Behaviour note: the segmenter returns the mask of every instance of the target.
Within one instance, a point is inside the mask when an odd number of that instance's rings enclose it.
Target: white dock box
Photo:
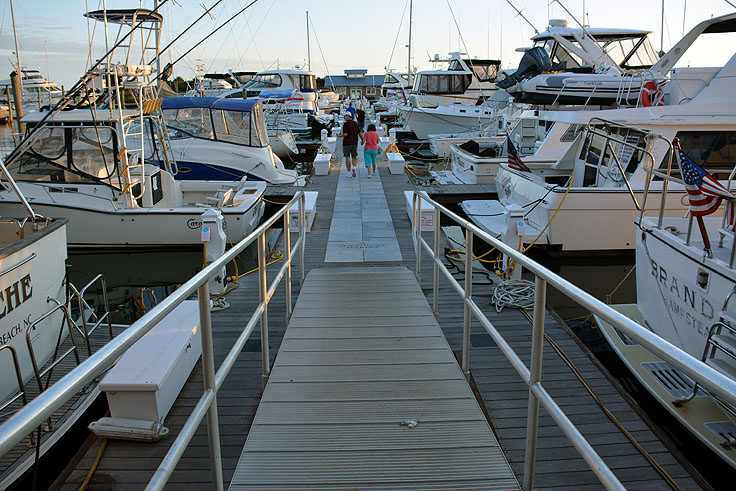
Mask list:
[[[326,154],[322,153],[316,155],[314,162],[314,174],[316,175],[325,176],[329,174],[330,162],[331,158],[331,154]]]
[[[331,154],[335,152],[337,137],[333,136],[334,137],[328,137],[327,140],[327,149]]]
[[[387,153],[388,162],[388,166],[390,174],[403,174],[405,161],[403,157],[400,153]]]
[[[423,199],[420,202],[421,207],[420,216],[420,221],[421,231],[434,231],[436,215],[436,209]],[[407,207],[407,213],[412,224],[414,219],[413,214],[413,205],[414,191],[404,191]]]
[[[316,191],[304,191],[305,199],[305,208],[306,230],[307,232],[311,231],[312,226],[316,215],[316,203],[319,193]],[[293,204],[289,211],[290,216],[289,219],[290,232],[299,232],[299,202]]]
[[[113,368],[109,371],[100,384],[100,389],[105,392],[110,409],[111,417],[163,422],[201,354],[198,304],[197,300],[187,300],[178,306],[123,354]]]

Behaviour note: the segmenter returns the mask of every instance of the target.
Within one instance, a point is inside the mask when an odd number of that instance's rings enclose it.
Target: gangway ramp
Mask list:
[[[518,483],[447,342],[412,272],[402,267],[317,268],[306,277],[229,489],[519,489]]]

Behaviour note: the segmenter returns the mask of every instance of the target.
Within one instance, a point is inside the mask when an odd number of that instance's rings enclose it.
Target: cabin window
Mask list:
[[[676,135],[684,152],[697,163],[717,179],[728,179],[729,175],[733,168],[733,164],[736,159],[736,131],[705,131],[701,132],[691,131],[679,131]],[[666,172],[669,159],[669,150],[660,164],[660,170]],[[672,176],[681,177],[675,158],[672,162]]]
[[[620,38],[603,40],[599,40],[599,44],[604,51],[610,56],[613,61],[623,68],[628,69],[643,69],[650,68],[658,59],[657,55],[646,36],[638,36],[640,37]]]
[[[414,92],[421,94],[462,94],[470,85],[472,80],[470,74],[422,74],[418,76],[414,86]]]
[[[316,77],[313,75],[300,75],[299,80],[300,78],[300,90],[303,92],[316,92],[317,89],[316,84]]]
[[[263,147],[268,146],[268,137],[266,123],[264,114],[260,104],[258,104],[251,109],[251,146]]]
[[[595,126],[597,132],[609,134],[610,138],[606,138],[598,134],[587,131],[579,159],[585,161],[585,168],[582,186],[597,186],[600,178],[615,181],[623,182],[623,178],[618,169],[617,158],[628,177],[635,172],[645,155],[643,149],[646,145],[644,132],[628,128],[609,126],[606,131],[600,126]],[[622,140],[630,145],[623,145]],[[634,145],[639,148],[629,146]]]
[[[370,95],[372,96],[376,95],[376,88],[374,87],[366,87],[366,95]]]
[[[208,139],[213,139],[212,125],[208,108],[181,108],[179,109],[165,109],[163,112],[167,127],[171,130],[169,134],[170,138],[185,138],[190,136]]]
[[[48,126],[39,130],[39,137],[31,147],[8,166],[10,172],[19,180],[46,182],[78,183],[106,181],[115,175],[115,179],[109,183],[118,187],[119,183],[116,175],[118,147],[115,131],[111,128],[103,126],[58,127]]]

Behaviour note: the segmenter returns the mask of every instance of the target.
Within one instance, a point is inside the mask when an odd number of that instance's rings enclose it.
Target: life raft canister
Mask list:
[[[660,106],[664,105],[664,94],[661,87],[655,81],[649,81],[642,86],[641,93],[641,102],[644,107]]]

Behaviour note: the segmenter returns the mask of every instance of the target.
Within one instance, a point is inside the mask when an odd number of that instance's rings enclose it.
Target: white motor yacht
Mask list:
[[[203,97],[165,98],[162,103],[162,111],[168,129],[171,148],[177,164],[176,180],[239,180],[246,176],[248,180],[260,180],[271,184],[292,185],[297,182],[297,171],[286,169],[280,159],[270,146],[261,103],[258,101],[237,99],[222,99]]]
[[[736,380],[736,283],[734,227],[729,217],[707,216],[694,217],[686,201],[674,215],[661,208],[659,213],[641,217],[636,228],[636,276],[637,304],[612,306],[692,356],[701,360],[726,376]],[[736,470],[736,409],[703,388],[695,385],[691,379],[600,319],[598,324],[609,343],[635,376],[663,407],[703,443]],[[659,174],[672,183],[680,181],[671,172]],[[729,186],[736,171],[736,166],[730,174]],[[720,205],[722,214],[724,206],[731,206],[727,202]]]
[[[564,251],[634,250],[636,237],[631,227],[640,206],[650,212],[657,207],[662,191],[662,180],[656,180],[645,191],[650,167],[666,168],[671,162],[668,142],[678,136],[684,149],[717,178],[725,181],[732,166],[731,147],[736,131],[736,101],[731,82],[736,74],[736,55],[723,66],[710,68],[694,67],[670,69],[670,82],[665,86],[668,103],[662,106],[609,109],[605,111],[530,111],[525,114],[510,136],[522,159],[532,172],[525,172],[508,167],[506,155],[494,158],[499,167],[495,178],[499,201],[465,201],[462,206],[471,219],[491,233],[499,235],[505,226],[503,215],[505,206],[514,204],[525,209],[526,229],[525,241],[560,248]],[[702,22],[662,58],[672,67],[699,35],[732,32],[735,13]],[[683,185],[671,184],[665,209],[670,216],[675,213],[686,193]],[[606,138],[612,135],[617,137],[615,143]]]
[[[21,78],[23,107],[26,111],[33,110],[37,110],[41,107],[46,106],[52,106],[60,99],[62,92],[58,85],[44,77],[39,70],[25,67],[21,67]],[[5,97],[6,90],[11,88],[11,79],[0,80],[0,87],[4,88],[2,101],[7,102],[7,97]]]
[[[474,59],[463,57],[466,53],[452,52],[447,59],[440,59],[437,54],[432,62],[437,63],[448,63],[448,68],[444,70],[430,70],[417,72],[414,76],[414,80],[409,99],[410,105],[418,107],[434,107],[451,104],[475,105],[481,103],[497,89],[495,83],[498,77],[501,64],[500,60]]]

